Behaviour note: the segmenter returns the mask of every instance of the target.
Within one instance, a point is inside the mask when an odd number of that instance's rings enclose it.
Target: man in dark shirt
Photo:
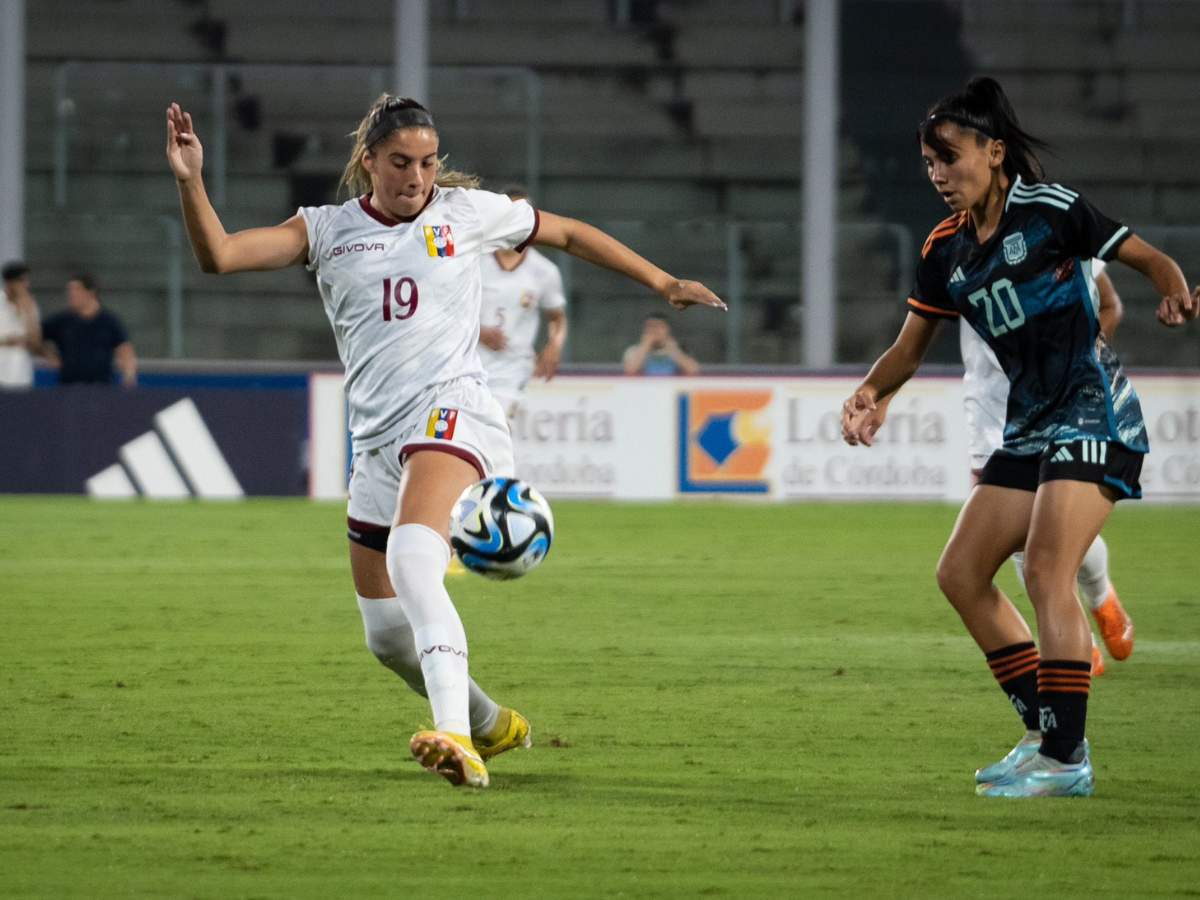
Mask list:
[[[136,356],[124,325],[116,315],[102,307],[97,298],[95,279],[88,273],[79,273],[67,283],[68,309],[49,317],[42,324],[43,338],[56,344],[60,384],[87,383],[109,384],[113,381],[114,363],[120,372],[122,385],[129,388],[136,385]],[[55,363],[55,358],[43,348],[43,355]]]

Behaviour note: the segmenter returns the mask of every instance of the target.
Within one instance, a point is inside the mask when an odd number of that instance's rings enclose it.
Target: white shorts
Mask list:
[[[514,419],[524,395],[524,390],[492,389],[492,393],[501,407],[508,419]]]
[[[434,450],[460,457],[474,466],[480,479],[493,475],[514,476],[515,470],[511,438],[504,410],[484,384],[471,380],[460,380],[429,392],[428,400],[403,421],[400,435],[389,443],[374,449],[354,454],[349,485],[348,519],[351,530],[377,531],[390,528],[396,513],[400,478],[404,460],[415,451]]]

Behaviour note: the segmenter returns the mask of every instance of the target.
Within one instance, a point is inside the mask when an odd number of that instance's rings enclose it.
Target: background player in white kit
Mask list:
[[[356,197],[342,205],[303,209],[280,225],[227,234],[207,197],[201,177],[203,153],[190,116],[174,104],[167,112],[167,148],[194,253],[206,272],[269,270],[304,264],[314,272],[345,369],[354,456],[348,510],[351,567],[370,650],[430,702],[436,729],[414,734],[410,749],[423,766],[458,785],[487,786],[486,758],[527,742],[529,724],[512,710],[502,710],[469,680],[466,632],[442,581],[449,563],[448,526],[451,507],[466,487],[488,474],[513,475],[512,442],[502,408],[488,390],[477,350],[481,303],[480,258],[499,249],[522,249],[535,240],[618,272],[649,287],[678,309],[695,304],[725,308],[703,284],[675,279],[601,231],[577,221],[535,211],[527,202],[476,189],[476,179],[442,169],[437,131],[429,111],[414,101],[384,94],[361,121],[343,179]]]
[[[968,427],[972,475],[976,482],[989,457],[1003,445],[1009,387],[1008,379],[991,349],[966,322],[959,322],[960,346],[964,364],[964,406]],[[1080,595],[1096,622],[1106,647],[1115,660],[1124,660],[1133,652],[1134,625],[1123,607],[1109,578],[1107,544],[1099,534],[1088,550],[1079,569],[1077,580]],[[1099,297],[1098,322],[1101,331],[1110,342],[1123,314],[1123,306],[1102,260],[1093,260],[1093,272]],[[1092,675],[1101,675],[1105,669],[1103,655],[1093,646]],[[1020,581],[1024,586],[1024,552],[1013,553],[1012,559]]]
[[[480,357],[488,376],[488,386],[510,419],[515,418],[530,377],[552,378],[558,370],[567,333],[566,302],[561,274],[551,261],[531,247],[520,250],[501,249],[483,257],[480,262],[483,288],[480,327]],[[535,357],[534,346],[540,322],[544,318],[547,324],[547,343]],[[528,200],[524,189],[510,187],[503,192],[512,200]]]

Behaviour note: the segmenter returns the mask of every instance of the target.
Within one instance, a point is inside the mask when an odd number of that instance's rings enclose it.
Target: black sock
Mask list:
[[[1005,647],[985,655],[992,672],[1028,730],[1036,730],[1040,727],[1038,709],[1038,679],[1039,655],[1034,642],[1025,642]]]
[[[1080,763],[1084,757],[1083,744],[1090,687],[1091,661],[1061,660],[1042,660],[1038,670],[1038,703],[1042,736],[1041,753],[1064,763]]]

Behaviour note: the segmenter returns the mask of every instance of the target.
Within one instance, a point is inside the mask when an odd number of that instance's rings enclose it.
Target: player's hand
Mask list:
[[[847,444],[855,447],[861,443],[870,446],[878,426],[882,424],[881,419],[868,434],[864,434],[864,429],[873,421],[870,417],[878,412],[878,408],[872,396],[861,388],[845,401],[842,412],[842,435]]]
[[[203,161],[203,148],[194,130],[191,114],[182,111],[178,103],[174,103],[167,109],[167,155],[172,171],[179,182],[186,182],[200,175]]]
[[[726,304],[703,284],[695,281],[676,280],[669,283],[664,289],[660,290],[660,295],[676,308],[682,310],[694,305],[702,305],[727,310]]]
[[[480,327],[479,342],[489,349],[499,352],[508,348],[509,342],[507,337],[501,328],[497,327]]]
[[[561,351],[555,344],[546,344],[536,358],[533,376],[546,379],[548,381],[552,379],[557,372],[561,359]]]
[[[1200,313],[1200,285],[1189,294],[1176,294],[1163,297],[1157,311],[1157,319],[1168,327],[1178,327],[1189,321],[1195,320]]]
[[[877,432],[887,419],[887,403],[878,403],[874,409],[866,411],[861,420],[858,427],[857,438],[860,443],[868,447],[872,446]]]

